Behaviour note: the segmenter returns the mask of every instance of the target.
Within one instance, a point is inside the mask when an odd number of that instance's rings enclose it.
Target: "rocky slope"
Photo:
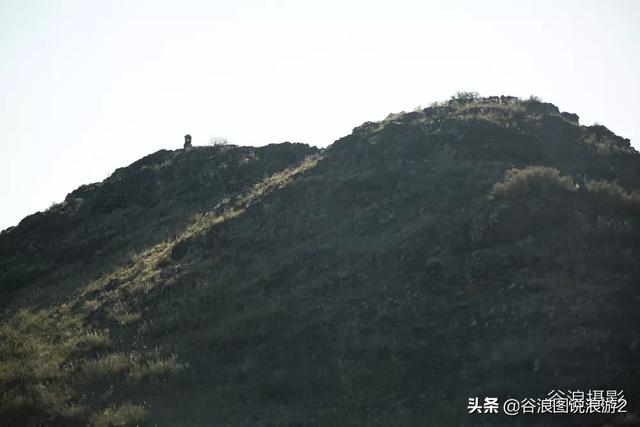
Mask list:
[[[578,117],[534,99],[460,97],[419,111],[395,114],[380,122],[367,122],[324,150],[289,143],[259,147],[222,146],[158,152],[116,172],[102,183],[79,187],[59,205],[24,219],[18,226],[0,233],[0,289],[3,307],[0,334],[0,419],[11,425],[336,425],[489,425],[514,423],[503,415],[468,415],[467,402],[472,396],[545,397],[551,389],[623,389],[633,411],[638,401],[640,266],[640,155],[624,140],[602,126],[580,126]],[[519,422],[599,425],[621,421],[612,416],[556,416],[552,418],[525,416]]]

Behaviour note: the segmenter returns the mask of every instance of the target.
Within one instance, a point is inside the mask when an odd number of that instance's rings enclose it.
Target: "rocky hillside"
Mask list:
[[[288,143],[259,147],[214,146],[155,153],[117,171],[104,182],[81,187],[44,213],[33,214],[0,235],[0,425],[140,425],[179,426],[236,425],[513,425],[513,417],[467,414],[469,397],[543,398],[552,390],[623,389],[630,412],[636,412],[640,396],[639,368],[640,352],[640,155],[623,139],[602,126],[580,126],[578,117],[535,99],[458,97],[423,110],[394,114],[379,122],[366,122],[324,150]],[[526,424],[597,425],[634,422],[635,417],[584,415],[523,415],[517,421]]]

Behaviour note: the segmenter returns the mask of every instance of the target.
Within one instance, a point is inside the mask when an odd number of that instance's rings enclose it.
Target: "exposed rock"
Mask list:
[[[577,114],[565,112],[562,112],[561,115],[563,118],[567,120],[576,124],[579,124],[579,117]]]

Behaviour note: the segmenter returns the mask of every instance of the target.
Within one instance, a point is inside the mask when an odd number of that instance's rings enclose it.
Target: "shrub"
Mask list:
[[[480,95],[476,92],[456,92],[456,94],[450,98],[450,103],[466,104],[474,102],[478,100]]]
[[[640,212],[640,191],[627,192],[624,188],[617,184],[606,181],[589,181],[585,184],[593,201],[603,206],[610,208],[621,213],[635,213]]]
[[[503,180],[494,184],[490,192],[491,199],[515,197],[531,194],[547,195],[553,192],[572,192],[577,190],[574,182],[570,176],[561,176],[559,171],[554,168],[538,166],[531,166],[523,169],[511,169],[506,171]]]
[[[215,136],[210,138],[209,143],[210,146],[227,145],[229,144],[229,141],[225,138],[217,136]]]
[[[616,139],[610,136],[606,135],[605,136],[599,135],[591,135],[584,139],[584,143],[590,146],[595,148],[595,152],[600,155],[607,155],[618,154],[622,153],[629,152],[629,147],[619,143]]]

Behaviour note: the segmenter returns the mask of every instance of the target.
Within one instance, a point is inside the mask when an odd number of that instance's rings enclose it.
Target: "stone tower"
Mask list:
[[[185,139],[184,144],[184,149],[187,149],[192,147],[191,138],[192,140],[191,135],[187,134],[184,138]]]

